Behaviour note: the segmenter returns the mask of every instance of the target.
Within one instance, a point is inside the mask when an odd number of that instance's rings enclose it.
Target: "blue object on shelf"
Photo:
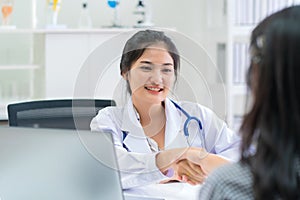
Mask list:
[[[119,4],[119,1],[117,0],[108,0],[108,2],[107,2],[109,6],[109,7],[114,8]]]

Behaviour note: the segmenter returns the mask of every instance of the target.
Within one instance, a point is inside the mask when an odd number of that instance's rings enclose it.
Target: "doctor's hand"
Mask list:
[[[183,159],[172,165],[174,166],[172,167],[175,173],[175,179],[176,179],[180,181],[186,182],[192,185],[195,185],[203,183],[206,178],[206,174],[203,170],[200,165],[193,163],[186,159]]]

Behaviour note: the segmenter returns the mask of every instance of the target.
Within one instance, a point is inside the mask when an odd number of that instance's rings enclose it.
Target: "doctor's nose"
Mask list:
[[[151,75],[150,79],[152,83],[158,84],[163,82],[163,78],[161,70],[153,70],[151,74]]]

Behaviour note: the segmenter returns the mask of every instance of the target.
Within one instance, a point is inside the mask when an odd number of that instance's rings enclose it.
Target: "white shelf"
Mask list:
[[[76,34],[80,34],[84,33],[85,34],[89,33],[93,34],[91,33],[112,34],[118,34],[122,32],[131,31],[136,30],[132,28],[104,28],[96,29],[92,28],[94,29],[37,29],[33,31],[36,33],[44,33],[51,34],[51,33],[55,34],[59,33],[60,34],[71,34],[69,33]]]
[[[36,32],[35,29],[1,29],[0,27],[0,34],[8,34],[6,33],[13,34],[31,34]]]
[[[34,69],[38,69],[41,67],[38,65],[32,65],[28,64],[30,65],[0,65],[0,70],[18,70],[23,69],[27,70]]]
[[[71,34],[92,33],[99,33],[116,34],[121,32],[132,31],[137,29],[135,28],[104,28],[94,29],[96,28],[88,29],[75,29],[63,28],[59,28],[39,29],[1,29],[0,27],[0,34],[8,34],[6,33],[13,34],[45,34],[45,33],[49,34],[53,33],[55,34],[59,33],[61,34],[65,33],[68,34],[73,33]]]

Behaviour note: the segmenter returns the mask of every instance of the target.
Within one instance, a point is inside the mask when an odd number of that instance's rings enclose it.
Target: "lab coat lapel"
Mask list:
[[[178,110],[170,100],[171,99],[166,99],[165,103],[166,117],[166,122],[165,141],[165,147],[166,149],[175,148],[186,147],[187,145],[186,139],[183,132],[184,115]]]
[[[149,146],[145,135],[142,127],[136,116],[131,99],[131,97],[128,102],[124,108],[124,110],[122,118],[122,125],[121,127],[122,131],[126,132],[127,134],[123,142],[128,149],[129,151],[143,153],[147,153],[151,152],[151,150]]]

